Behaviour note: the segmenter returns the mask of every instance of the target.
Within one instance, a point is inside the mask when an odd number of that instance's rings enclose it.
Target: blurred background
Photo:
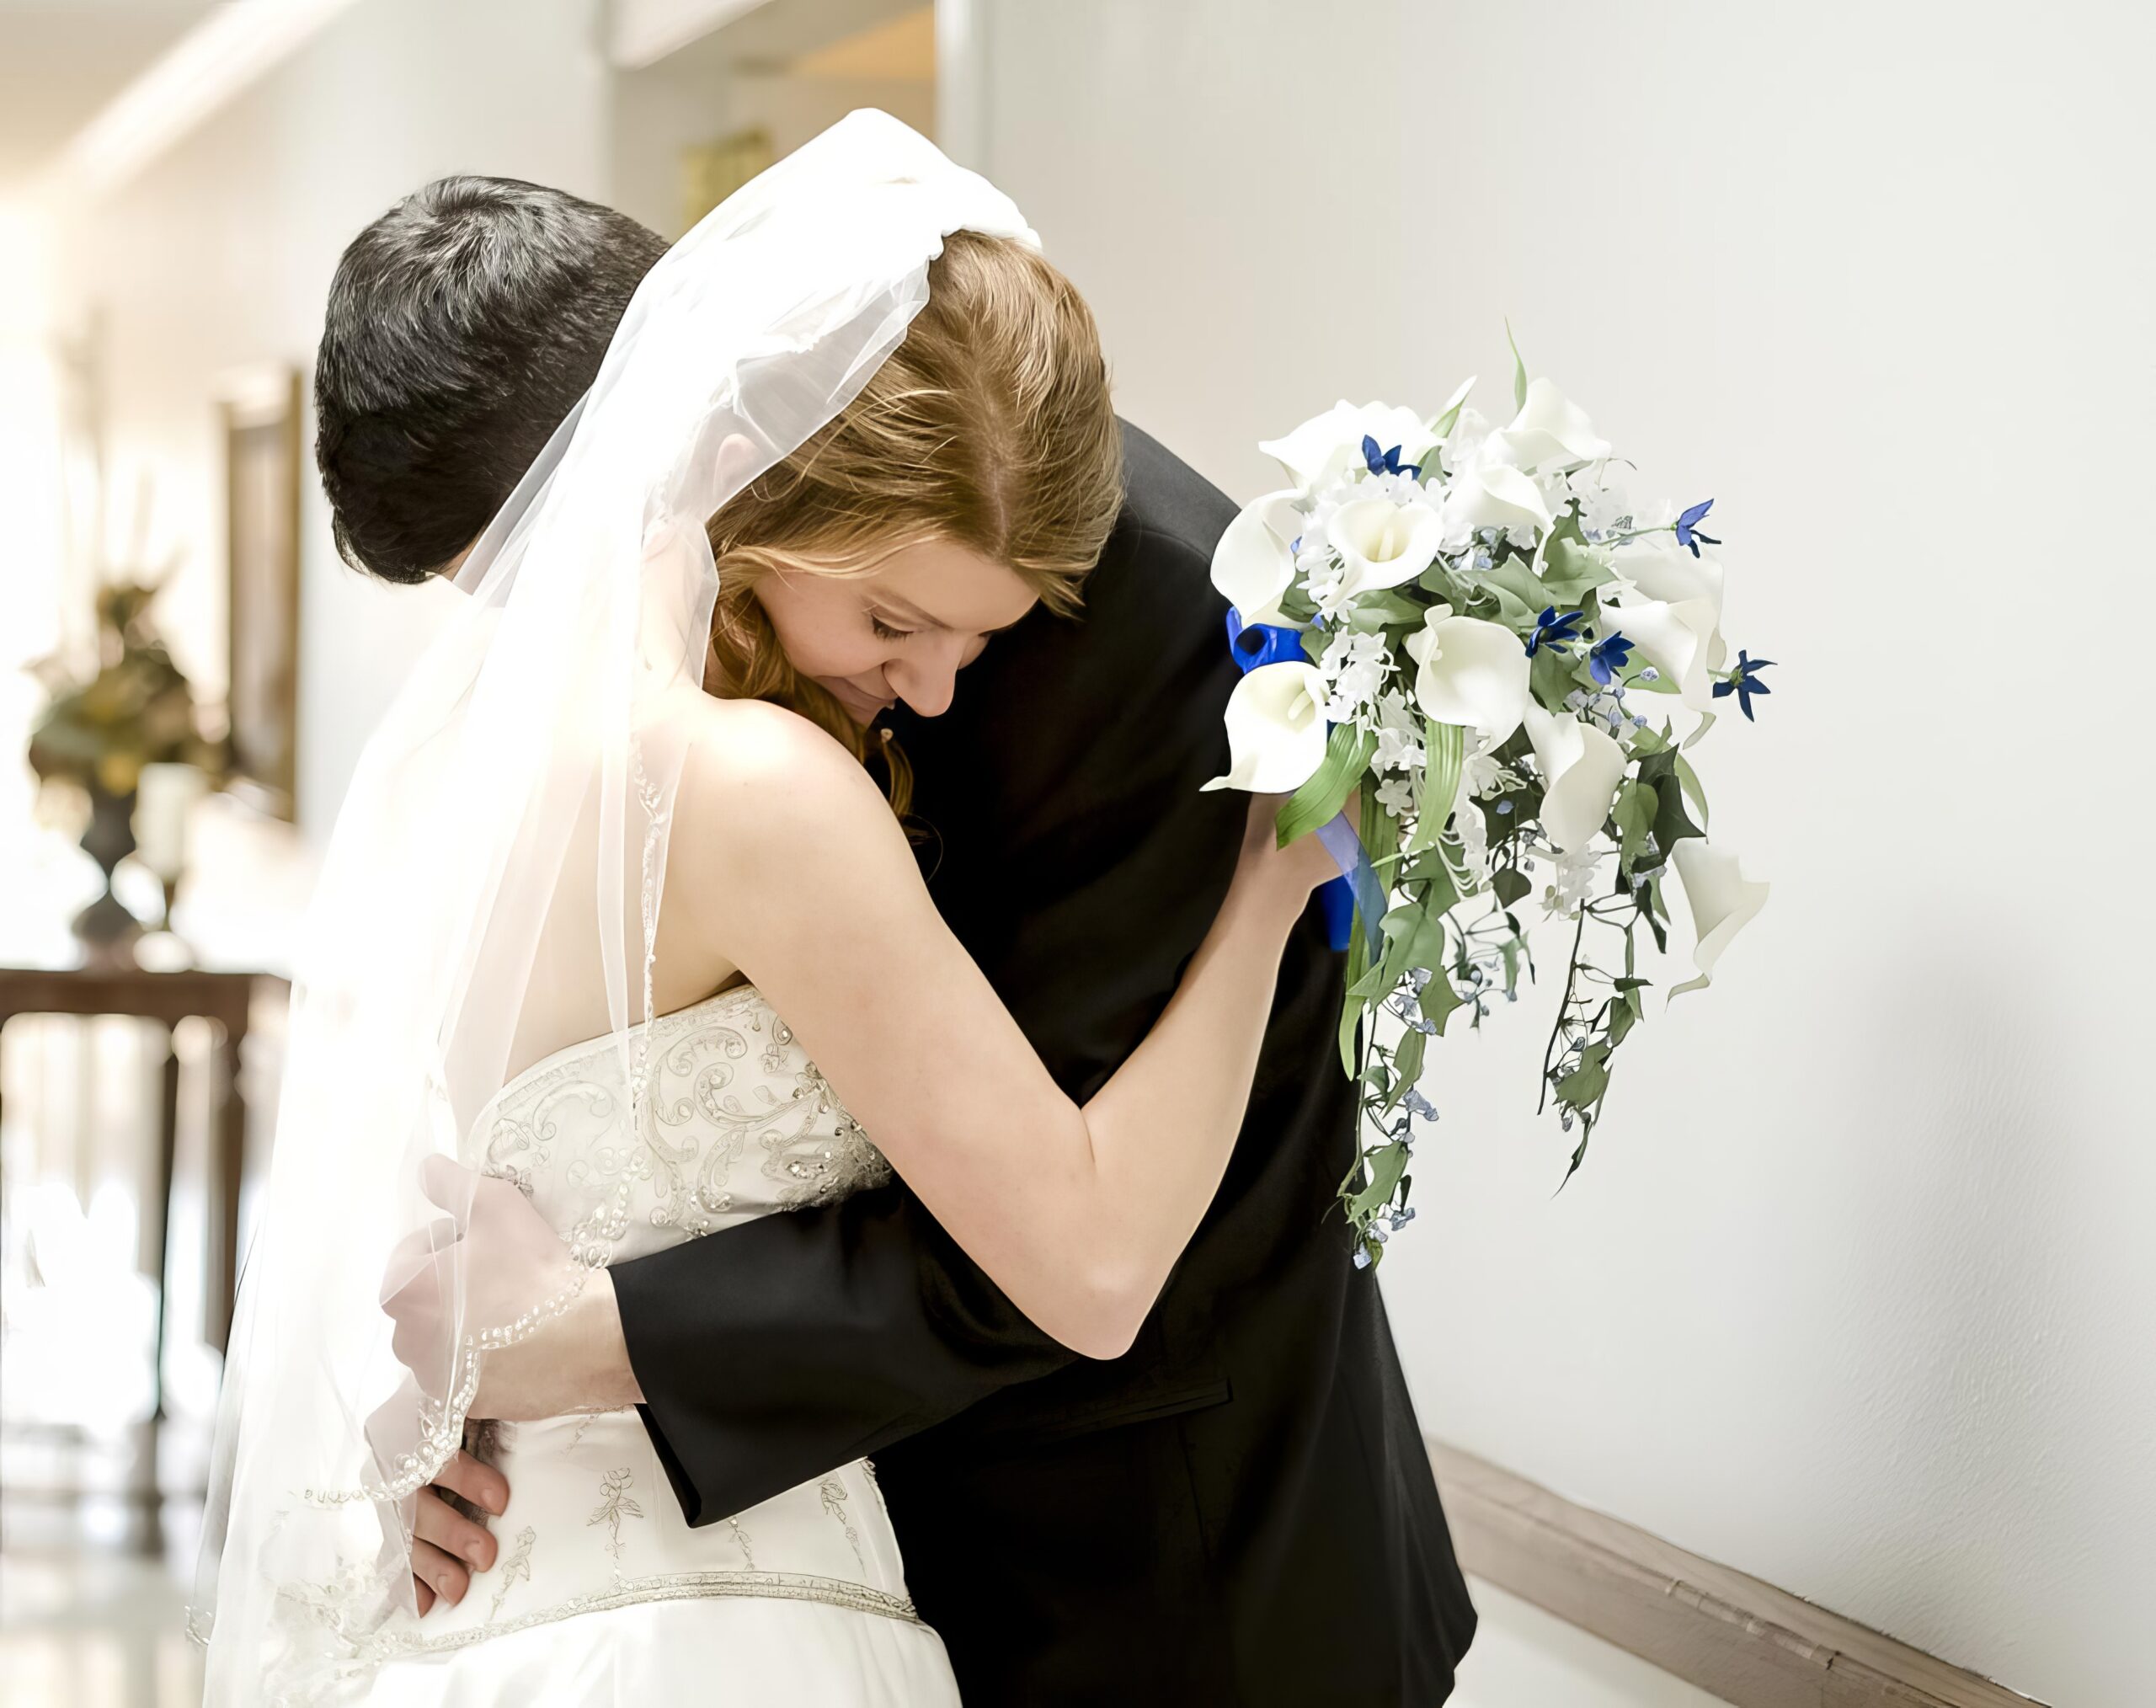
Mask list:
[[[1275,483],[1253,446],[1344,395],[1434,408],[1478,370],[1495,412],[1509,382],[1504,328],[1642,468],[1633,489],[1717,500],[1732,643],[1782,661],[1758,722],[1716,737],[1714,828],[1776,892],[1705,996],[1657,1016],[1630,1049],[1588,1166],[1558,1193],[1570,1141],[1533,1111],[1547,1005],[1434,1050],[1426,1087],[1445,1115],[1384,1278],[1422,1422],[1434,1438],[1985,1679],[2075,1708],[2156,1701],[2145,1611],[2156,1587],[2156,1149],[2142,1088],[2152,902],[2136,862],[2156,829],[2135,667],[2147,550],[2134,502],[2156,457],[2149,9],[2135,3],[1830,0],[1805,7],[1411,0],[0,0],[0,1700],[16,1705],[192,1705],[200,1687],[181,1622],[229,1292],[269,1133],[294,926],[359,749],[450,595],[372,584],[338,562],[312,470],[307,379],[329,273],[349,238],[407,191],[452,170],[529,178],[607,201],[675,236],[747,178],[857,105],[887,108],[1009,189],[1099,312],[1123,410],[1241,500]],[[1701,1690],[1491,1585],[1459,1700],[1474,1708],[1799,1700]]]

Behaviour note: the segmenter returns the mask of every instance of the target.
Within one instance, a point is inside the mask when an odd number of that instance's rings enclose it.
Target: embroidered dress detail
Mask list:
[[[608,1551],[617,1561],[622,1554],[621,1524],[624,1518],[643,1518],[643,1508],[626,1493],[632,1480],[632,1471],[626,1467],[607,1473],[602,1481],[602,1503],[587,1521],[588,1525],[606,1524],[609,1528]]]
[[[623,1054],[605,1041],[565,1049],[533,1065],[499,1095],[477,1127],[465,1160],[512,1182],[592,1261],[627,1261],[760,1216],[831,1199],[890,1177],[888,1166],[786,1026],[755,989],[744,985],[637,1030],[644,1090],[628,1095]],[[509,1509],[492,1522],[500,1555],[457,1606],[439,1604],[422,1620],[347,1596],[334,1582],[287,1589],[289,1617],[342,1638],[348,1679],[574,1617],[654,1601],[754,1598],[810,1602],[917,1625],[888,1514],[851,1498],[850,1465],[707,1528],[688,1527],[638,1415],[624,1410],[491,1426],[488,1457],[510,1481]]]
[[[531,1551],[536,1538],[535,1529],[528,1524],[518,1534],[514,1551],[500,1560],[495,1569],[499,1579],[488,1618],[489,1626],[499,1617],[504,1603],[515,1585],[530,1579]]]
[[[825,1512],[839,1524],[857,1561],[862,1563],[858,1534],[847,1518],[845,1505],[849,1493],[841,1478],[833,1476],[825,1480],[819,1486]]]

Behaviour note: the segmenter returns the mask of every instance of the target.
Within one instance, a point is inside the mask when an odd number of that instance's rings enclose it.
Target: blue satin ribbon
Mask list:
[[[1302,644],[1302,630],[1289,627],[1264,624],[1246,624],[1235,607],[1230,606],[1225,622],[1231,654],[1242,674],[1263,665],[1283,662],[1309,662]]]
[[[1353,922],[1359,907],[1366,946],[1374,963],[1380,957],[1383,940],[1380,922],[1387,909],[1387,898],[1355,826],[1344,810],[1314,832],[1344,874],[1321,887],[1319,894],[1332,949],[1342,952],[1349,948]]]
[[[1321,886],[1318,895],[1331,949],[1344,953],[1350,945],[1358,901],[1367,946],[1374,958],[1382,945],[1380,921],[1386,910],[1386,896],[1353,824],[1344,811],[1315,832],[1343,875]],[[1278,625],[1246,624],[1232,606],[1225,621],[1231,656],[1243,674],[1263,665],[1284,662],[1307,662],[1300,629]]]

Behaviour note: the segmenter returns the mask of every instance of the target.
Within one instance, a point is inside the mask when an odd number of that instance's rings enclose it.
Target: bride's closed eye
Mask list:
[[[872,631],[877,638],[888,640],[908,638],[919,632],[915,630],[895,627],[886,622],[882,616],[872,611],[868,613]]]

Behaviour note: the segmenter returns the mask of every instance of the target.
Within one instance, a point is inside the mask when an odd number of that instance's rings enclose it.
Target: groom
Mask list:
[[[1353,1162],[1356,1102],[1334,1043],[1342,972],[1313,910],[1289,947],[1245,1126],[1218,1197],[1131,1351],[1107,1363],[1082,1360],[1038,1332],[967,1258],[902,1184],[738,1227],[612,1269],[619,1322],[568,1333],[488,1390],[496,1410],[527,1415],[635,1397],[691,1524],[714,1523],[860,1455],[873,1454],[920,1611],[942,1635],[967,1701],[981,1708],[1102,1705],[1429,1705],[1443,1701],[1476,1626],[1374,1277],[1353,1268],[1333,1194]],[[1232,872],[1243,811],[1198,786],[1226,768],[1220,713],[1235,676],[1208,563],[1234,506],[1142,431],[1124,428],[1126,506],[1072,623],[1039,611],[987,649],[947,716],[892,720],[914,762],[925,859],[937,904],[1070,1095],[1086,1100],[1146,1033],[1210,921]],[[665,246],[625,216],[533,185],[462,179],[429,187],[363,232],[339,267],[318,366],[318,459],[344,554],[389,579],[416,580],[455,565],[590,381],[637,282]],[[437,1539],[492,1553],[437,1502]]]

